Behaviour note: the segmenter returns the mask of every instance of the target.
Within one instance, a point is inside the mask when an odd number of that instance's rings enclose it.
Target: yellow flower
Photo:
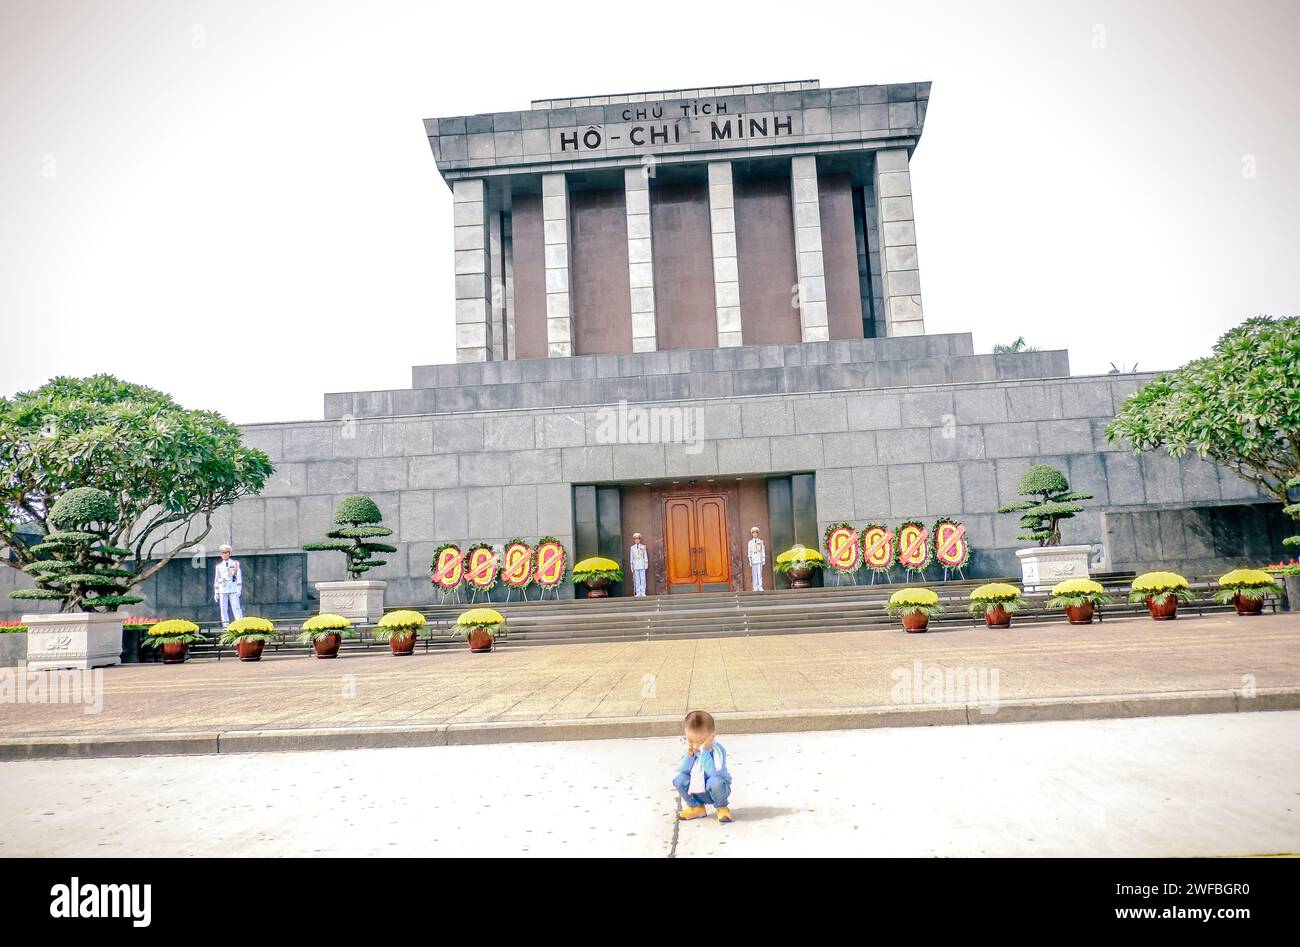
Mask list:
[[[1253,569],[1236,569],[1220,577],[1218,584],[1222,587],[1248,587],[1271,586],[1276,584],[1272,576],[1263,570]]]
[[[503,616],[495,610],[490,608],[475,608],[462,613],[458,618],[456,624],[464,626],[479,626],[497,624],[504,624],[505,620]]]
[[[426,621],[421,613],[411,610],[395,610],[384,615],[378,623],[379,627],[401,629],[418,628],[424,626]]]
[[[1146,592],[1159,593],[1188,587],[1188,582],[1186,578],[1176,573],[1168,572],[1149,572],[1139,576],[1132,582],[1132,589],[1137,592]]]
[[[306,620],[301,628],[307,632],[351,629],[351,624],[347,618],[336,614],[328,613],[322,613]]]
[[[895,592],[890,596],[889,604],[897,606],[920,605],[934,605],[938,603],[938,597],[935,592],[927,588],[905,588]]]
[[[199,630],[198,626],[193,622],[186,620],[173,619],[159,622],[150,627],[148,636],[169,636],[189,634],[196,634]]]
[[[590,557],[583,560],[574,566],[572,571],[576,573],[584,572],[605,571],[610,571],[621,568],[618,563],[607,558],[601,557]]]
[[[230,623],[226,630],[235,633],[274,633],[274,626],[272,622],[263,618],[250,616],[246,616]]]
[[[1016,586],[1006,583],[989,583],[973,589],[969,595],[970,601],[1002,601],[1016,599],[1021,596],[1021,590]]]
[[[1054,596],[1060,596],[1090,594],[1102,594],[1104,590],[1101,584],[1093,580],[1085,578],[1076,578],[1062,581],[1053,587],[1050,593]]]
[[[823,557],[817,550],[808,548],[801,545],[795,545],[790,549],[776,557],[776,562],[780,563],[784,563],[796,561],[822,561]]]

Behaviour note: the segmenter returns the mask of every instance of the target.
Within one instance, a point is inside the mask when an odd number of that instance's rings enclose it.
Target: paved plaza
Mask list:
[[[1223,614],[1159,623],[1143,618],[1116,619],[1093,625],[1028,624],[1001,631],[964,627],[911,636],[891,629],[836,633],[509,647],[481,656],[457,648],[396,659],[385,652],[346,654],[329,662],[298,654],[244,664],[233,659],[197,661],[181,666],[133,665],[105,669],[101,708],[72,704],[23,703],[0,705],[0,750],[17,741],[81,737],[108,739],[220,733],[223,751],[237,751],[240,733],[440,725],[483,728],[519,724],[493,741],[583,738],[583,732],[549,735],[542,728],[560,722],[628,724],[620,730],[586,736],[648,736],[671,732],[687,709],[703,708],[723,717],[749,715],[746,730],[768,731],[917,723],[902,717],[882,723],[808,723],[819,715],[954,702],[950,715],[923,720],[929,724],[1026,719],[1009,714],[1017,701],[1052,698],[1077,707],[1094,700],[1214,692],[1228,699],[1227,709],[1252,709],[1250,694],[1300,693],[1300,616],[1284,613],[1245,619]],[[955,669],[982,683],[978,693],[923,695],[917,670]],[[156,746],[127,752],[214,752]],[[351,746],[378,746],[384,743],[363,737]],[[1134,710],[1097,716],[1139,716]]]
[[[1145,856],[1256,855],[1300,852],[1300,711],[1136,719],[727,736],[736,823],[724,826],[709,818],[678,825],[670,779],[681,743],[673,738],[347,751],[0,763],[0,857],[25,856],[377,856],[985,856]]]

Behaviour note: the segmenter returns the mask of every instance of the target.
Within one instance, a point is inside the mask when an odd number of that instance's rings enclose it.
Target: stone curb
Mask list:
[[[0,761],[6,761],[449,746],[635,738],[673,737],[678,734],[682,718],[675,716],[480,723],[269,730],[249,730],[92,736],[72,736],[0,739]],[[882,706],[847,709],[716,713],[724,733],[764,733],[1124,718],[1300,709],[1299,687],[1260,688],[1248,696],[1243,690],[1215,690],[1142,694],[1016,699],[1001,702],[990,712],[978,704]]]

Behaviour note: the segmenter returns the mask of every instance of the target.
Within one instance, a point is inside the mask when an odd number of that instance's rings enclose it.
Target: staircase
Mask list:
[[[904,584],[876,584],[750,592],[720,592],[640,598],[572,599],[500,603],[491,605],[506,618],[510,634],[497,642],[503,648],[556,643],[691,639],[755,635],[815,633],[877,629],[900,630],[899,620],[887,614],[888,597]],[[929,584],[947,608],[945,614],[930,621],[932,631],[981,625],[983,619],[966,612],[969,590],[992,579],[971,579]],[[412,606],[430,622],[416,649],[465,648],[464,640],[450,635],[452,624],[468,604]],[[1119,616],[1145,614],[1145,605],[1128,604],[1126,597],[1133,573],[1093,575],[1115,597],[1115,603],[1098,611],[1098,621]],[[1062,610],[1047,608],[1048,593],[1028,593],[1029,607],[1015,614],[1015,625],[1066,621]],[[307,615],[278,618],[275,625],[283,630],[283,641],[267,644],[265,653],[310,653],[310,646],[296,642],[297,630]],[[1196,600],[1179,606],[1183,615],[1230,611],[1232,606],[1213,602],[1213,580],[1192,580]],[[193,658],[231,658],[234,651],[217,645],[218,627],[204,627],[208,640],[191,648]],[[357,637],[343,640],[344,651],[388,650],[385,643],[370,636],[369,626],[359,626]]]

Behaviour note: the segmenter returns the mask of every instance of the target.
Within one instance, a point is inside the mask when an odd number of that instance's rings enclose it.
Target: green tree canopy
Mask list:
[[[1277,318],[1259,315],[1226,332],[1216,343],[1210,356],[1158,376],[1128,398],[1106,431],[1109,441],[1127,440],[1135,451],[1164,449],[1176,459],[1192,451],[1229,469],[1284,504],[1287,514],[1300,520],[1300,504],[1290,502],[1287,486],[1300,487],[1300,372],[1300,316]],[[1300,537],[1290,537],[1288,545],[1300,545]]]
[[[111,508],[111,520],[97,519],[97,543],[113,552],[111,560],[98,562],[101,569],[122,570],[125,589],[150,579],[180,552],[200,545],[210,532],[214,512],[242,496],[260,493],[274,468],[264,452],[244,446],[240,430],[215,412],[185,410],[162,392],[103,374],[85,378],[57,377],[38,389],[0,400],[0,545],[12,549],[13,557],[0,560],[19,571],[49,555],[50,547],[39,549],[58,528],[51,514],[58,499],[79,488],[91,487],[107,495],[108,508],[91,493],[79,493],[65,505],[77,510],[94,504],[100,517]]]

